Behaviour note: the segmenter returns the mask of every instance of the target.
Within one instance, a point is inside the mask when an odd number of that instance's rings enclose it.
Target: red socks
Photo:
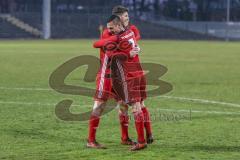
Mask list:
[[[144,143],[146,142],[144,136],[144,120],[143,122],[144,118],[142,110],[141,112],[134,112],[133,115],[134,113],[135,125],[138,137],[138,142],[140,143]]]
[[[98,127],[100,119],[98,116],[92,115],[90,116],[89,125],[89,132],[88,141],[90,142],[94,142],[96,139],[96,131]]]
[[[137,112],[133,113],[134,115],[135,125],[138,137],[138,142],[143,143],[145,143],[144,132],[144,128],[145,126],[147,136],[151,135],[152,134],[151,127],[150,115],[147,108],[143,107],[141,112]],[[89,130],[88,141],[90,142],[94,142],[96,139],[96,131],[99,125],[100,118],[99,117],[99,116],[92,115],[90,116],[89,125]],[[129,138],[128,133],[129,116],[126,114],[119,114],[120,124],[121,126],[122,140],[126,140]]]
[[[146,107],[142,107],[142,110],[144,118],[144,128],[145,126],[147,136],[148,136],[152,135],[151,122],[150,115],[147,108]]]
[[[129,116],[128,115],[123,113],[119,113],[119,117],[121,128],[121,135],[122,135],[121,139],[123,140],[127,140],[129,138],[128,133],[128,128],[129,120]]]

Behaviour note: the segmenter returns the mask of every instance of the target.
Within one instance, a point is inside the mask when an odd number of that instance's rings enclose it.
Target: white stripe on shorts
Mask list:
[[[127,84],[124,73],[122,66],[119,62],[120,61],[116,60],[118,68],[119,68],[121,78],[123,82],[124,91],[125,99],[125,103],[128,103],[129,99],[128,98],[128,91]]]
[[[108,58],[107,54],[105,54],[105,55],[102,67],[100,78],[100,82],[98,90],[99,91],[98,96],[98,98],[101,98],[103,93],[103,89],[105,76],[106,68],[107,68]]]

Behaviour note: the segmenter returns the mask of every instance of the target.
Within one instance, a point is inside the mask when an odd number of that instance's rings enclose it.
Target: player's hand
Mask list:
[[[140,47],[138,46],[134,47],[130,52],[130,56],[131,58],[134,57],[139,54],[140,50]]]

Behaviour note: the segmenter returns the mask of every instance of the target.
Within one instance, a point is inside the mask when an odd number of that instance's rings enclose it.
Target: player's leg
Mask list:
[[[149,112],[147,107],[145,106],[144,101],[147,97],[146,88],[146,79],[144,73],[141,77],[140,84],[141,101],[141,107],[144,117],[144,125],[146,133],[146,139],[148,144],[151,144],[153,141],[152,131],[151,124],[150,112]]]
[[[99,125],[100,117],[103,111],[105,106],[105,102],[99,101],[95,101],[94,104],[91,115],[90,114],[89,125],[89,129],[88,140],[87,147],[92,148],[97,148],[101,149],[106,148],[103,145],[99,144],[96,140],[96,135],[97,129]]]
[[[144,137],[144,120],[143,113],[141,109],[141,105],[140,102],[137,102],[132,105],[132,112],[134,116],[136,130],[137,132],[137,138],[138,136],[137,140],[138,142],[134,145],[133,146],[130,150],[133,151],[139,150],[143,149],[147,147],[145,138]]]
[[[121,144],[126,145],[133,145],[134,143],[129,137],[128,131],[129,121],[128,109],[128,105],[124,104],[120,102],[118,102],[119,114],[119,118],[121,130]]]
[[[146,140],[148,144],[149,144],[153,143],[154,139],[153,141],[152,129],[151,124],[150,112],[149,112],[147,107],[145,105],[143,100],[141,103],[141,109],[143,113],[144,119],[144,126],[146,133]]]
[[[134,151],[146,148],[146,142],[144,136],[144,128],[143,115],[140,102],[141,98],[140,92],[139,85],[140,80],[136,77],[131,78],[131,80],[128,80],[126,75],[128,74],[127,59],[126,55],[119,53],[119,54],[112,57],[111,66],[111,68],[113,87],[116,93],[121,99],[125,104],[132,104],[133,112],[138,139],[138,143],[134,145],[131,149],[131,151]]]
[[[122,142],[127,140],[129,138],[128,133],[129,115],[128,117],[128,106],[126,105],[124,105],[119,102],[118,104],[119,110],[119,118],[121,130],[121,138]]]
[[[111,73],[112,83],[113,89],[116,94],[119,98],[120,100],[125,102],[128,101],[127,85],[124,73],[123,61],[125,61],[121,59],[126,59],[126,56],[122,54],[122,56],[119,52],[119,54],[112,57],[111,62]],[[127,141],[128,139],[128,119],[127,106],[121,105],[119,105],[119,117],[121,129],[122,136],[121,137],[122,142]]]
[[[110,83],[111,83],[110,79],[106,78],[104,73],[103,75],[101,71],[100,73],[98,73],[96,80],[96,90],[94,98],[95,99],[93,109],[90,117],[89,124],[89,131],[87,147],[92,148],[104,148],[103,146],[96,142],[96,135],[97,129],[99,125],[100,117],[103,111],[105,106],[105,102],[106,102],[110,95],[110,90],[111,86]]]

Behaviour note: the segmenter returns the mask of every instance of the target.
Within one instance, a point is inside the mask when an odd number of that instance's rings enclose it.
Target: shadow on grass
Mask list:
[[[84,140],[79,137],[74,137],[73,135],[69,136],[68,133],[61,133],[57,134],[44,132],[36,129],[4,129],[3,132],[8,135],[11,135],[16,138],[23,138],[30,139],[35,140],[33,139],[40,140],[49,142],[70,143],[82,143]]]
[[[240,152],[240,146],[218,146],[202,145],[196,145],[192,146],[188,146],[182,147],[190,151],[200,151],[215,152]]]
[[[240,145],[238,146],[232,146],[218,145],[220,146],[212,145],[203,145],[199,144],[201,145],[187,145],[189,146],[183,145],[178,145],[174,146],[170,145],[159,145],[159,147],[166,149],[181,151],[189,151],[194,152],[198,151],[211,152],[238,152],[239,154],[240,150]]]

